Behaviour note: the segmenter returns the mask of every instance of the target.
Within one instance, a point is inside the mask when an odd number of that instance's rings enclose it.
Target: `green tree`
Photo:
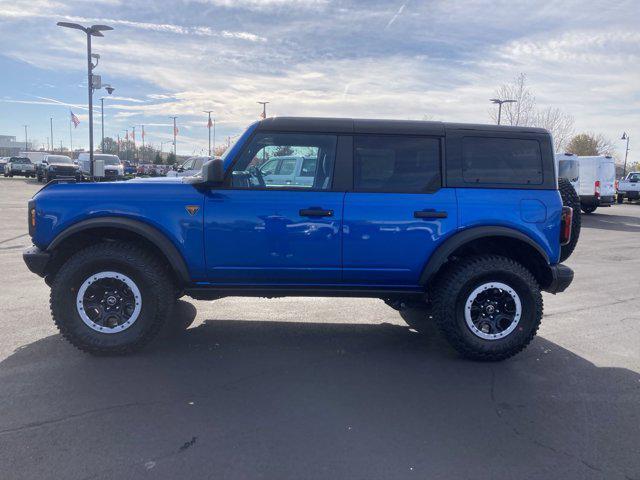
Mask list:
[[[153,163],[157,165],[159,165],[163,164],[163,160],[161,156],[159,151],[157,151]]]
[[[613,152],[613,147],[610,141],[609,141],[601,134],[596,135],[592,133],[583,133],[576,135],[571,139],[566,148],[567,152],[575,154],[579,156],[587,156],[608,155]]]
[[[168,155],[167,159],[167,163],[168,165],[172,165],[176,163],[176,157],[174,153],[172,152]]]
[[[113,138],[109,137],[105,137],[104,140],[104,144],[103,144],[101,149],[102,153],[109,154],[117,154],[118,149],[117,147],[117,143]]]

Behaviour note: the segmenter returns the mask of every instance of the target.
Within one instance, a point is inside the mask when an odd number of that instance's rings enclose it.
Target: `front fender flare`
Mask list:
[[[68,238],[77,233],[95,228],[115,228],[129,231],[139,235],[155,245],[166,257],[172,269],[181,283],[186,285],[191,281],[189,272],[186,264],[182,256],[172,241],[166,235],[156,228],[148,224],[141,221],[128,218],[108,216],[83,220],[68,227],[56,236],[47,247],[45,251],[52,252],[64,242]]]

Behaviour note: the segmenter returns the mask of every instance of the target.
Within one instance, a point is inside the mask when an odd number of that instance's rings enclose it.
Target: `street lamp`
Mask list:
[[[177,157],[176,152],[176,143],[177,129],[176,122],[177,116],[170,116],[172,117],[168,117],[173,119],[173,139],[174,161]]]
[[[629,146],[630,136],[625,132],[624,132],[621,138],[621,140],[626,140],[626,147],[624,164],[623,171],[623,178],[627,177],[626,176],[627,157],[628,157]]]
[[[23,125],[25,133],[25,151],[28,151],[28,132],[27,134],[28,125]]]
[[[214,111],[203,111],[203,113],[207,113],[208,115],[208,121],[207,125],[208,129],[208,156],[211,157],[212,153],[211,132],[211,128],[213,125],[214,133],[214,150],[215,148],[215,118],[214,118],[212,123],[211,113]]]
[[[503,100],[494,98],[495,99],[490,99],[491,102],[499,105],[499,109],[498,116],[497,124],[500,125],[501,121],[501,115],[502,105],[505,103],[516,103],[517,101],[518,100],[507,99]]]
[[[101,105],[101,153],[104,153],[104,97],[100,97]],[[115,89],[111,85],[105,84],[105,88],[110,96],[111,95]]]
[[[262,119],[265,119],[266,117],[266,104],[270,103],[271,102],[264,101],[260,101],[256,103],[263,105]]]
[[[90,167],[90,175],[93,179],[94,169],[93,138],[93,103],[92,99],[94,88],[101,88],[100,84],[94,87],[94,81],[92,71],[97,65],[100,57],[96,55],[92,55],[91,50],[91,36],[103,37],[102,31],[106,31],[113,30],[113,28],[105,25],[94,25],[87,27],[74,23],[64,22],[58,22],[57,25],[62,27],[80,30],[86,34],[87,42],[88,92],[89,124],[89,145]],[[92,58],[96,58],[96,64],[92,64]]]

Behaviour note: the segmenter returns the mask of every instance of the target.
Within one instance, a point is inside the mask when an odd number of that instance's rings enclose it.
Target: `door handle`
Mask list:
[[[445,211],[422,210],[420,211],[414,211],[414,218],[428,219],[439,218],[447,218],[449,214]]]
[[[311,208],[307,209],[302,209],[298,212],[300,216],[309,217],[329,217],[333,216],[333,210],[328,210],[317,208]]]

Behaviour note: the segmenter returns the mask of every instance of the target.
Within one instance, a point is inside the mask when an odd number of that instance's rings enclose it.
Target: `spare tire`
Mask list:
[[[577,244],[579,238],[581,226],[581,208],[580,199],[572,185],[567,179],[559,178],[558,180],[559,190],[561,195],[563,206],[568,206],[573,209],[571,241],[568,244],[561,246],[560,262],[562,262],[569,258],[573,252]]]

